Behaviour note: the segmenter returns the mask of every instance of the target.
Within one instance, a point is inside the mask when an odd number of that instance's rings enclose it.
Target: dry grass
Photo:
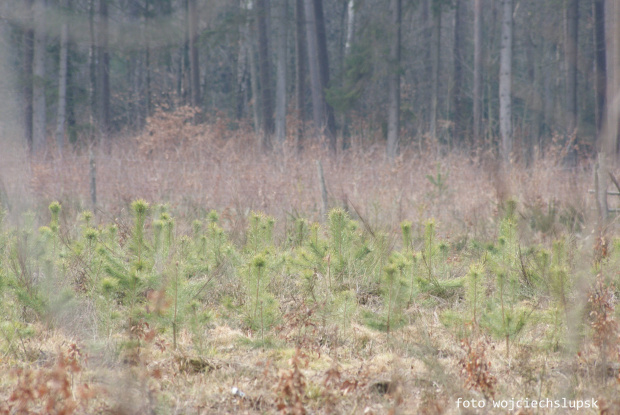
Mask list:
[[[316,162],[322,161],[331,206],[343,206],[374,224],[396,227],[404,218],[420,222],[432,216],[458,233],[483,233],[497,209],[509,196],[518,200],[524,205],[545,211],[551,206],[562,208],[572,207],[582,213],[594,208],[593,197],[587,193],[592,181],[591,166],[587,161],[571,169],[563,167],[560,156],[550,150],[546,158],[537,160],[527,167],[516,163],[509,173],[501,174],[491,153],[483,153],[473,156],[459,152],[439,155],[424,145],[410,145],[392,164],[386,158],[381,144],[360,144],[354,138],[352,147],[331,158],[322,146],[308,140],[302,153],[297,153],[293,138],[269,155],[259,152],[254,135],[247,127],[229,129],[229,121],[217,118],[211,124],[191,125],[192,111],[185,109],[172,113],[159,113],[151,119],[145,132],[136,137],[118,138],[109,150],[94,147],[98,211],[115,216],[137,198],[159,203],[169,203],[177,215],[197,215],[215,208],[234,226],[240,226],[250,210],[259,210],[274,216],[283,224],[288,216],[302,214],[310,219],[319,220],[321,201]],[[60,200],[65,208],[90,208],[89,151],[83,148],[60,157],[52,152],[32,160],[16,150],[3,153],[0,174],[8,200],[17,212],[34,201],[45,207],[50,200]],[[438,172],[444,181],[436,183]]]

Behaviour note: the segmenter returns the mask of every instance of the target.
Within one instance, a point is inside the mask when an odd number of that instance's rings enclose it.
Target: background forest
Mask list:
[[[615,85],[614,68],[617,46],[615,1],[596,0],[498,1],[432,0],[323,0],[202,1],[198,0],[5,0],[0,7],[3,25],[3,88],[11,98],[12,120],[21,119],[20,129],[34,153],[49,148],[46,137],[54,135],[57,148],[83,145],[93,140],[111,140],[130,131],[140,131],[158,110],[171,111],[187,104],[200,111],[196,123],[225,118],[232,129],[251,124],[265,149],[292,137],[301,145],[323,133],[333,150],[347,147],[352,139],[367,145],[386,140],[388,156],[395,157],[400,145],[427,143],[467,149],[502,148],[514,158],[528,160],[541,155],[555,138],[584,155],[592,155],[603,124],[608,84]]]

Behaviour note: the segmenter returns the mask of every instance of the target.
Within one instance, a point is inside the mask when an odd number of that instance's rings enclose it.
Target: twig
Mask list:
[[[321,208],[321,215],[324,219],[326,217],[328,210],[328,201],[327,192],[324,175],[322,165],[320,160],[316,161],[318,173],[319,183],[321,194],[322,203]]]
[[[620,185],[614,176],[611,172],[608,172],[609,175],[612,181],[618,190],[619,194],[620,192]]]
[[[371,234],[374,239],[375,237],[375,233],[374,231],[366,219],[362,216],[357,208],[353,203],[347,196],[346,199],[347,203],[351,205],[359,218],[362,222],[367,231]]]

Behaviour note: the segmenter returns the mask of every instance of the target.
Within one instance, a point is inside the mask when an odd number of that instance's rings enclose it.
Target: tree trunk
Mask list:
[[[401,14],[401,8],[402,4],[401,0],[391,0],[392,16],[391,15],[392,34],[390,44],[388,90],[388,122],[387,145],[387,155],[389,159],[394,159],[398,153],[399,146],[400,118],[400,70]]]
[[[189,0],[184,0],[184,10],[185,14],[184,19],[185,24],[184,33],[184,41],[182,46],[180,63],[179,84],[179,96],[185,105],[191,105],[191,84],[189,48],[190,41],[189,40],[190,36],[189,27],[190,23],[189,10]]]
[[[142,75],[144,71],[142,65],[139,53],[131,53],[128,58],[128,64],[129,70],[128,77],[128,81],[131,85],[131,98],[128,107],[128,114],[131,127],[139,131],[142,127]],[[128,17],[131,27],[139,27],[142,7],[140,0],[130,0],[128,7]],[[141,32],[142,42],[146,42],[146,32],[145,27],[141,27]]]
[[[287,42],[287,0],[281,0],[276,3],[275,8],[277,12],[276,22],[277,28],[277,36],[276,40],[277,56],[276,83],[276,103],[275,126],[275,135],[278,143],[283,143],[286,138],[286,107],[287,103],[286,90]]]
[[[344,43],[341,66],[341,80],[340,80],[342,88],[346,88],[345,82],[346,78],[347,62],[349,55],[350,57],[355,28],[356,8],[355,0],[348,0],[346,3],[346,30],[344,38]],[[350,142],[348,120],[347,113],[343,111],[340,117],[340,125],[342,138],[342,148],[346,149],[350,147]]]
[[[482,26],[483,14],[482,4],[483,0],[474,0],[474,80],[473,103],[473,137],[474,145],[483,143],[481,136],[482,132],[482,98],[483,94],[482,83]]]
[[[328,140],[329,148],[332,153],[336,153],[336,129],[334,112],[332,107],[325,101],[325,91],[328,87],[330,82],[329,65],[325,24],[323,8],[323,0],[313,0],[314,18],[316,27],[317,49],[317,53],[320,76],[322,100],[322,104],[324,107],[324,114],[326,118],[324,134]]]
[[[76,126],[77,122],[75,109],[74,76],[75,71],[74,66],[73,50],[69,43],[67,66],[67,83],[66,106],[66,140],[67,144],[75,144],[77,141],[77,135]]]
[[[260,95],[258,85],[259,87],[259,77],[255,53],[254,43],[250,40],[249,40],[246,47],[248,48],[248,53],[250,57],[250,74],[251,82],[252,104],[254,126],[257,137],[262,129],[261,120],[261,108],[259,104]]]
[[[601,227],[608,216],[607,201],[607,190],[609,181],[608,172],[615,166],[617,158],[620,111],[620,5],[616,0],[607,0],[604,6],[606,18],[609,19],[605,22],[606,38],[606,60],[607,68],[606,107],[604,111],[605,125],[599,138],[599,144],[598,171],[595,171],[595,180],[598,185],[596,189],[598,198],[597,203],[599,207]]]
[[[464,44],[465,43],[463,26],[464,20],[463,0],[455,0],[454,46],[453,52],[454,60],[454,74],[452,93],[453,129],[453,144],[460,145],[464,143],[464,137],[466,129],[465,122],[465,116],[463,112],[463,66],[465,49]]]
[[[188,7],[189,49],[190,81],[191,101],[191,105],[196,108],[200,107],[201,102],[199,57],[198,48],[198,12],[196,4],[196,0],[188,0],[187,7]]]
[[[145,69],[145,80],[144,103],[144,111],[143,115],[144,119],[150,117],[151,111],[151,78],[150,55],[150,40],[149,36],[150,30],[150,8],[151,0],[145,0],[144,23],[145,32],[147,35],[144,39]]]
[[[245,21],[239,25],[239,41],[237,59],[237,79],[236,102],[236,117],[239,121],[244,117],[248,95],[247,91],[248,79],[248,55],[246,46],[246,42],[249,36],[247,32],[248,26]],[[239,9],[240,13],[243,15],[246,9],[245,0],[240,0]]]
[[[24,32],[23,84],[24,106],[24,133],[29,151],[33,152],[33,69],[34,47],[34,32],[33,9],[33,0],[26,0],[26,7],[28,14],[26,21]]]
[[[259,84],[259,78],[255,52],[255,44],[252,36],[250,38],[250,32],[248,29],[248,37],[246,43],[247,52],[249,57],[251,82],[252,104],[254,124],[256,135],[259,136],[262,129],[261,122],[262,117],[260,112],[261,108],[259,104],[260,95],[258,86]]]
[[[257,0],[256,5],[256,17],[258,36],[258,50],[259,66],[258,70],[260,79],[260,84],[261,88],[260,93],[261,97],[262,117],[261,123],[262,131],[262,146],[263,150],[269,150],[271,147],[271,137],[274,133],[275,128],[274,124],[273,101],[270,59],[270,54],[268,37],[266,0]]]
[[[306,117],[305,105],[306,99],[306,70],[307,50],[306,46],[304,0],[296,0],[296,89],[296,107],[298,120],[297,141],[297,149],[301,150],[303,146],[302,143],[304,133]]]
[[[108,37],[109,33],[108,26],[108,0],[99,0],[99,17],[97,33],[98,38],[97,87],[99,132],[104,138],[106,147],[109,149],[110,141],[109,131],[110,125],[110,97],[109,74],[109,41]]]
[[[619,124],[620,118],[620,4],[615,0],[608,0],[605,11],[608,17],[607,38],[606,48],[607,54],[607,63],[608,67],[607,72],[607,133],[605,142],[602,147],[607,156],[609,166],[613,166],[616,161],[616,154],[618,151],[618,136],[620,132],[620,128]]]
[[[567,0],[566,7],[566,28],[565,43],[566,75],[566,124],[567,134],[570,136],[574,134],[577,127],[577,59],[578,35],[578,0]]]
[[[438,95],[439,83],[440,59],[441,26],[441,16],[442,12],[440,8],[433,7],[433,29],[432,38],[433,46],[431,51],[432,57],[432,78],[431,105],[430,128],[430,133],[431,137],[438,144],[437,126],[438,110]]]
[[[258,85],[258,72],[256,62],[254,40],[255,36],[252,36],[252,32],[254,31],[256,26],[251,23],[255,21],[255,14],[253,11],[253,0],[240,0],[242,9],[245,16],[245,24],[242,28],[241,46],[244,50],[244,54],[247,58],[249,64],[250,74],[250,89],[251,97],[250,101],[252,106],[253,124],[256,137],[263,144],[260,138],[262,129],[261,122],[259,99],[260,99]]]
[[[495,86],[499,84],[496,80],[496,74],[489,71],[484,72],[483,89],[485,90],[486,100],[484,100],[486,107],[486,122],[485,128],[486,132],[483,136],[485,139],[485,147],[495,146],[495,127],[498,123],[495,119],[497,102],[494,98],[498,97]],[[498,23],[501,31],[501,19],[498,18],[501,13],[501,1],[492,1],[491,6],[490,21],[488,25],[488,33],[493,34],[486,42],[486,52],[485,56],[486,68],[494,67],[494,62],[496,58],[499,43],[496,35],[497,31]]]
[[[33,73],[34,71],[33,88],[33,152],[36,154],[46,149],[46,97],[45,93],[46,75],[45,67],[46,43],[46,0],[35,0],[33,9],[35,26],[34,39]]]
[[[60,44],[59,81],[58,102],[57,121],[56,136],[57,146],[60,153],[62,155],[65,139],[66,126],[67,86],[68,64],[68,16],[66,15],[62,17]],[[67,13],[69,8],[69,4],[68,0],[63,1],[64,12]]]
[[[595,56],[595,91],[596,97],[595,102],[596,126],[597,136],[601,135],[604,119],[604,113],[606,102],[606,87],[607,81],[606,64],[605,19],[605,4],[604,0],[593,0],[594,32]]]
[[[510,161],[513,143],[512,130],[511,95],[512,71],[512,61],[513,11],[512,0],[503,0],[502,4],[503,6],[500,59],[499,91],[500,111],[501,156],[504,163],[508,164]]]
[[[344,55],[345,58],[350,55],[350,51],[353,39],[355,19],[355,0],[348,0],[347,9],[347,18],[346,33]]]
[[[91,126],[94,126],[95,120],[97,116],[97,104],[98,100],[97,97],[98,93],[97,88],[97,67],[98,69],[97,60],[97,35],[95,26],[96,2],[98,0],[89,0],[89,34],[90,38],[89,53],[89,100],[90,108],[89,121]]]
[[[554,60],[556,45],[552,45],[550,46],[545,46],[543,50],[545,54],[545,58],[543,64],[543,94],[544,98],[543,103],[543,112],[544,126],[543,133],[549,135],[552,133],[555,115],[555,98],[553,90],[553,83],[555,70],[554,69],[555,65],[553,64]]]
[[[308,59],[310,78],[310,84],[312,103],[312,107],[314,127],[319,135],[326,126],[325,110],[324,105],[324,92],[322,87],[318,55],[318,50],[315,15],[313,0],[304,0],[304,10],[306,18],[306,32]]]
[[[543,48],[537,48],[534,42],[531,32],[527,40],[526,52],[528,65],[528,81],[531,86],[527,95],[533,109],[532,117],[530,121],[531,125],[528,136],[529,137],[528,148],[524,149],[527,156],[527,162],[531,161],[540,154],[541,146],[541,131],[544,124],[544,77],[542,71],[544,64],[544,57],[540,52],[544,50]]]
[[[423,68],[422,69],[422,79],[424,83],[421,89],[421,95],[422,99],[418,101],[420,106],[420,110],[423,115],[421,118],[421,126],[420,131],[426,133],[430,133],[432,102],[432,94],[433,64],[434,66],[433,56],[434,42],[433,44],[434,26],[434,20],[431,13],[432,0],[424,0],[421,2],[420,19],[422,26],[421,39],[423,44],[422,55]]]

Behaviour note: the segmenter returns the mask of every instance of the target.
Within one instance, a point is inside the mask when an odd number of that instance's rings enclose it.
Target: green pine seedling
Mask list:
[[[425,176],[434,187],[434,191],[431,194],[431,196],[436,197],[441,197],[446,191],[448,187],[447,182],[448,184],[448,174],[442,171],[439,163],[436,164],[436,172],[434,176],[429,174]]]
[[[349,219],[347,214],[342,208],[335,208],[330,211],[328,215],[328,221],[331,239],[331,246],[334,253],[337,254],[338,258],[341,258],[343,253],[343,246],[345,243],[346,232]]]
[[[568,323],[568,298],[571,288],[571,282],[569,274],[569,269],[566,251],[566,245],[565,240],[561,239],[553,242],[552,256],[551,265],[549,271],[549,282],[550,292],[557,308],[562,311],[566,318],[566,323]]]
[[[347,330],[353,320],[357,310],[357,301],[355,292],[352,290],[346,290],[348,291],[343,291],[338,294],[335,299],[335,308],[340,316],[341,318],[341,332],[343,337],[346,337]]]
[[[61,206],[59,202],[55,201],[50,204],[49,208],[51,215],[50,228],[53,234],[53,239],[52,237],[53,245],[53,250],[52,254],[55,258],[57,247],[57,241],[59,233],[59,217]]]
[[[302,218],[297,218],[294,223],[294,234],[293,236],[294,246],[298,247],[302,245],[308,236],[309,234],[308,222]]]
[[[412,259],[414,263],[419,262],[419,266],[415,267],[419,270],[417,279],[419,287],[422,292],[430,292],[434,297],[447,298],[453,295],[456,289],[460,289],[463,284],[462,278],[454,279],[450,279],[442,278],[450,274],[450,266],[448,263],[448,259],[450,248],[446,242],[438,241],[436,235],[436,226],[434,220],[428,220],[425,225],[422,250],[419,254],[420,260]]]
[[[256,288],[254,300],[254,307],[253,318],[256,319],[257,315],[258,307],[260,299],[261,287],[261,277],[266,264],[266,260],[264,255],[256,255],[253,259],[252,266],[256,273]]]
[[[466,300],[469,308],[472,314],[471,319],[473,326],[477,327],[482,305],[485,303],[485,290],[483,285],[484,267],[482,263],[478,262],[471,265],[468,273],[467,274],[467,281]]]
[[[135,201],[131,205],[132,211],[134,215],[135,221],[132,240],[132,248],[136,257],[135,263],[138,267],[142,267],[141,263],[142,263],[143,256],[146,246],[144,235],[144,227],[149,208],[149,204],[145,201],[140,199]]]
[[[384,312],[381,322],[375,322],[373,316],[366,314],[368,322],[371,326],[375,326],[386,331],[388,339],[392,330],[400,326],[403,322],[401,314],[406,304],[407,298],[407,286],[403,274],[406,265],[402,259],[402,256],[392,256],[389,263],[385,267],[381,288],[383,296],[384,306]]]
[[[267,216],[262,213],[252,212],[250,215],[249,224],[249,228],[247,232],[247,242],[246,249],[251,253],[257,254],[268,247],[272,246],[273,242],[273,229],[275,224],[275,220],[272,216]]]
[[[505,339],[507,356],[510,356],[510,340],[519,334],[523,329],[532,312],[521,308],[518,304],[521,296],[519,279],[520,271],[518,267],[519,250],[517,238],[517,229],[515,217],[516,207],[515,203],[507,203],[506,208],[507,214],[500,224],[497,248],[493,249],[489,258],[491,270],[495,277],[495,299],[499,304],[499,309],[495,303],[491,302],[482,319],[485,326],[493,333]]]
[[[408,253],[413,247],[412,226],[412,222],[406,220],[401,223],[401,230],[403,245],[403,250]]]
[[[439,285],[435,274],[436,261],[438,261],[439,251],[439,247],[436,241],[435,226],[434,220],[430,220],[425,223],[424,242],[422,254],[422,259],[426,272],[426,283],[437,286]]]

